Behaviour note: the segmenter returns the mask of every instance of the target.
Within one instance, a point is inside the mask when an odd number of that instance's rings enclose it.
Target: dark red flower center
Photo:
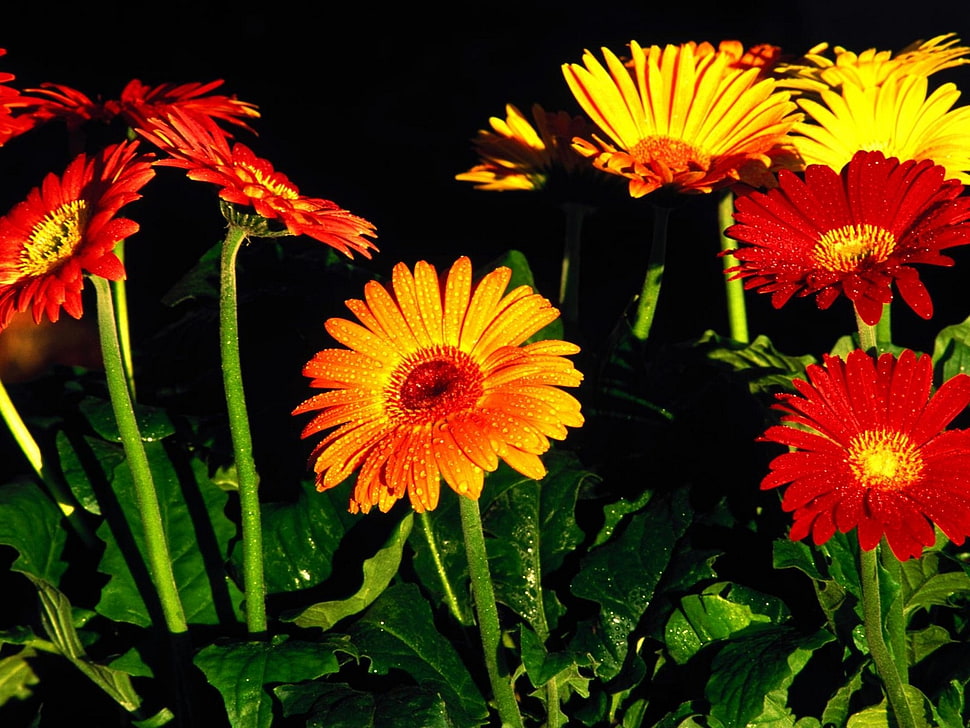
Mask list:
[[[858,271],[866,262],[883,263],[896,248],[896,239],[892,232],[872,224],[854,224],[830,230],[823,234],[816,243],[813,251],[816,264],[824,270],[835,272],[849,272]]]
[[[483,392],[483,376],[479,365],[469,356],[453,347],[433,347],[418,352],[407,358],[393,373],[387,391],[387,409],[392,418],[405,418],[410,422],[432,422],[472,406]]]
[[[882,490],[898,490],[906,488],[918,479],[923,471],[924,461],[918,447],[906,433],[883,430],[868,430],[857,435],[850,441],[847,453],[847,460],[850,468],[860,484],[868,488],[873,487]]]

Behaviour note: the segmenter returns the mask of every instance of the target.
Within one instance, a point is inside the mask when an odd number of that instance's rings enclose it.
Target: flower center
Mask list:
[[[437,421],[449,415],[472,406],[483,393],[483,377],[480,367],[470,356],[453,347],[438,346],[419,351],[405,359],[393,372],[385,391],[386,410],[393,422],[426,423]]]
[[[858,270],[867,261],[878,263],[885,261],[896,248],[895,236],[889,231],[871,224],[856,224],[830,230],[823,234],[816,243],[813,251],[816,264],[826,270],[836,272],[850,272]]]
[[[899,432],[880,430],[869,430],[861,433],[852,438],[849,444],[847,458],[851,471],[864,487],[885,490],[897,490],[904,489],[918,479],[922,472],[924,463],[920,450],[907,435]]]
[[[708,168],[710,161],[710,156],[691,144],[668,136],[657,135],[643,138],[630,150],[635,160],[643,164],[659,163],[671,170],[685,170],[691,167]]]
[[[20,253],[19,260],[19,274],[17,280],[46,274],[74,252],[82,240],[88,217],[87,200],[79,199],[62,205],[49,213],[34,226]]]
[[[300,197],[295,189],[282,181],[274,174],[269,174],[245,163],[238,163],[239,167],[248,172],[251,178],[243,181],[248,182],[243,191],[248,197],[258,199],[264,197],[267,190],[274,196],[292,200]],[[251,181],[255,179],[255,185]]]

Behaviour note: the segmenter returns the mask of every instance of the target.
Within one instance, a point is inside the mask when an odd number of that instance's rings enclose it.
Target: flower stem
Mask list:
[[[876,326],[867,324],[856,312],[856,320],[859,336],[859,345],[860,349],[871,354],[878,354]]]
[[[64,488],[45,465],[40,448],[20,415],[1,380],[0,381],[0,415],[6,423],[14,438],[30,464],[71,526],[87,547],[95,549],[100,543],[79,510],[75,499],[68,489]]]
[[[916,728],[917,724],[905,692],[907,683],[886,644],[883,629],[883,614],[879,589],[878,550],[881,546],[869,551],[860,550],[860,573],[862,585],[863,611],[863,625],[870,653],[877,671],[881,678],[890,707],[899,728]]]
[[[647,339],[651,328],[661,287],[665,264],[667,237],[667,225],[671,209],[660,205],[653,205],[654,213],[653,236],[647,270],[638,303],[636,315],[632,329],[635,337],[643,342]]]
[[[478,501],[459,495],[461,521],[471,581],[471,587],[477,614],[487,671],[503,728],[524,728],[508,672],[501,663],[499,648],[501,635],[496,602],[489,569]]]
[[[112,406],[134,485],[135,498],[144,531],[147,562],[161,605],[168,630],[174,634],[187,633],[187,624],[175,581],[171,560],[152,474],[134,412],[123,367],[112,296],[108,281],[98,276],[91,276],[97,296],[98,322],[105,373]]]
[[[260,505],[258,495],[258,480],[252,450],[252,442],[244,391],[239,346],[238,313],[235,264],[238,251],[247,237],[247,229],[230,223],[222,248],[220,284],[220,346],[225,394],[238,483],[241,513],[243,579],[247,628],[250,634],[265,633],[267,628]]]
[[[125,377],[132,400],[136,397],[128,308],[128,303],[126,281],[123,279],[110,282],[115,304],[119,342],[121,350]],[[124,239],[117,244],[114,252],[123,263],[124,259]]]
[[[564,323],[571,324],[577,324],[579,319],[579,285],[582,225],[584,218],[593,208],[577,203],[568,202],[561,205],[566,217],[564,249],[562,261],[559,296],[559,301]]]
[[[725,276],[725,284],[729,329],[731,338],[739,342],[746,343],[750,341],[744,294],[743,281],[739,278],[731,279]],[[721,198],[718,204],[718,222],[720,241],[721,251],[733,250],[737,244],[725,235],[725,230],[733,223],[734,193],[728,189]],[[737,260],[733,255],[725,254],[722,258],[725,270],[737,265]]]

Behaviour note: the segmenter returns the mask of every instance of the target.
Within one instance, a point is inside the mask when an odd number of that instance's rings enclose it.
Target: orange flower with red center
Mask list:
[[[74,159],[61,176],[51,174],[21,202],[0,220],[0,328],[6,326],[13,314],[30,309],[37,323],[44,316],[57,322],[61,308],[76,319],[82,315],[81,293],[85,271],[114,281],[125,278],[125,268],[113,252],[118,242],[133,235],[140,228],[136,222],[116,216],[121,207],[141,197],[139,191],[154,175],[150,155],[136,155],[138,142],[110,146],[92,159],[83,154]]]
[[[605,68],[589,51],[583,56],[584,65],[566,64],[562,67],[569,87],[585,112],[608,138],[576,139],[573,144],[580,153],[593,159],[596,168],[628,178],[630,194],[637,198],[665,186],[677,192],[705,193],[741,181],[757,184],[764,182],[767,171],[792,156],[786,136],[801,117],[787,92],[778,92],[772,79],[762,77],[762,67],[734,67],[744,57],[691,43],[675,46],[641,48],[636,42],[630,42],[631,60],[625,65],[610,51],[604,48]]]
[[[280,221],[291,235],[307,235],[331,246],[350,257],[354,251],[367,257],[377,247],[366,237],[376,237],[375,228],[371,223],[341,208],[332,201],[302,196],[298,189],[283,173],[276,171],[268,160],[258,157],[243,143],[231,145],[217,126],[204,118],[174,110],[163,119],[157,117],[148,119],[138,132],[169,155],[155,164],[183,168],[190,179],[212,183],[220,187],[219,198],[236,205],[251,207],[263,218]]]
[[[823,366],[811,365],[807,368],[808,381],[793,380],[798,393],[778,395],[782,425],[770,427],[760,439],[789,446],[792,450],[773,459],[760,488],[769,489],[787,485],[782,502],[784,510],[793,512],[792,541],[811,535],[816,544],[826,543],[837,530],[845,533],[857,527],[860,548],[872,551],[884,535],[893,553],[902,560],[917,556],[935,541],[934,523],[956,544],[961,544],[970,530],[970,430],[945,430],[952,420],[970,404],[970,376],[958,373],[931,395],[933,368],[931,357],[905,350],[897,358],[885,353],[876,361],[859,349],[842,359],[825,355]]]
[[[527,477],[539,479],[547,473],[539,456],[550,447],[549,439],[565,439],[567,428],[584,424],[578,400],[558,388],[579,386],[582,376],[565,357],[580,350],[569,342],[546,340],[522,345],[529,337],[558,317],[558,311],[526,285],[506,292],[512,271],[504,267],[494,270],[473,287],[471,261],[463,256],[452,266],[442,286],[434,266],[422,261],[411,271],[402,262],[393,268],[391,292],[374,281],[365,286],[365,299],[346,302],[360,323],[334,317],[326,322],[327,331],[346,348],[319,351],[304,368],[312,387],[329,390],[304,401],[293,414],[320,411],[303,431],[303,437],[330,430],[310,456],[319,491],[334,487],[358,470],[350,511],[387,510],[406,493],[418,513],[436,508],[441,478],[460,495],[478,499],[486,473],[496,470],[500,459]]]

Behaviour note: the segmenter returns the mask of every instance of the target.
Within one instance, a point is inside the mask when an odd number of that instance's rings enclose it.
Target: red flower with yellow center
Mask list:
[[[745,278],[745,288],[771,294],[774,307],[781,307],[794,295],[815,295],[819,308],[827,308],[844,292],[866,324],[877,324],[884,305],[892,300],[892,284],[896,284],[904,301],[922,318],[932,317],[933,304],[913,264],[953,265],[953,260],[939,252],[946,248],[970,243],[970,198],[960,196],[964,188],[956,179],[945,180],[945,169],[928,161],[900,161],[877,152],[858,152],[840,173],[825,165],[809,165],[803,178],[783,170],[779,175],[779,187],[766,193],[754,192],[737,197],[735,223],[725,233],[745,245],[731,252],[740,263],[726,271],[734,277]]]
[[[970,533],[970,431],[944,429],[970,402],[970,376],[958,373],[931,395],[933,368],[931,357],[905,350],[898,357],[884,353],[877,361],[859,349],[842,358],[825,355],[823,364],[807,367],[808,381],[793,380],[798,393],[778,395],[783,425],[770,427],[760,439],[788,446],[793,450],[774,458],[760,488],[769,489],[788,484],[781,503],[784,510],[793,512],[792,540],[800,540],[811,534],[815,544],[826,543],[837,530],[845,533],[857,527],[860,548],[872,551],[884,535],[893,553],[902,560],[921,555],[922,549],[935,543],[934,523],[953,542],[960,545]]]
[[[566,64],[562,67],[569,86],[583,110],[610,140],[593,135],[593,141],[577,138],[573,146],[599,169],[628,178],[630,195],[637,198],[665,186],[677,192],[705,193],[741,181],[761,185],[769,169],[794,161],[786,135],[801,118],[786,92],[777,92],[774,80],[762,76],[764,64],[741,53],[738,46],[729,43],[722,53],[708,44],[641,48],[636,42],[630,42],[631,60],[626,65],[607,49],[603,49],[606,67],[587,51],[582,64]]]
[[[402,262],[393,268],[392,292],[375,282],[365,285],[365,299],[346,302],[360,323],[334,317],[326,322],[327,332],[347,348],[322,350],[303,368],[313,387],[330,390],[310,398],[294,410],[294,414],[321,410],[302,432],[304,437],[331,429],[310,456],[319,491],[330,489],[358,470],[349,510],[367,512],[374,506],[385,512],[406,493],[418,513],[436,508],[441,478],[458,493],[477,500],[482,490],[485,472],[495,471],[500,459],[527,477],[541,479],[547,472],[539,456],[550,447],[549,439],[565,439],[567,426],[577,427],[584,423],[577,400],[557,387],[578,386],[583,377],[564,356],[578,353],[576,345],[550,339],[522,345],[530,336],[558,317],[558,311],[526,285],[506,292],[512,271],[504,267],[494,270],[473,287],[471,262],[464,256],[452,266],[442,286],[435,268],[422,260],[412,272]]]
[[[234,204],[251,207],[263,218],[280,221],[291,235],[307,235],[331,246],[350,257],[356,252],[368,258],[376,246],[366,237],[376,237],[375,228],[370,222],[348,212],[329,200],[305,197],[285,175],[275,170],[270,162],[257,156],[244,144],[236,143],[231,146],[225,136],[215,124],[200,117],[174,110],[163,119],[157,117],[147,120],[139,133],[170,156],[155,164],[185,168],[190,179],[212,183],[220,187],[219,198]]]
[[[139,191],[154,175],[150,155],[136,155],[138,142],[110,146],[92,159],[83,154],[74,159],[61,176],[51,174],[21,202],[0,220],[0,328],[5,327],[14,313],[30,309],[37,323],[45,315],[52,321],[57,321],[61,308],[76,319],[82,315],[81,293],[85,271],[114,281],[125,278],[124,266],[112,251],[118,242],[134,234],[140,228],[136,222],[116,216],[121,207],[141,197]]]

